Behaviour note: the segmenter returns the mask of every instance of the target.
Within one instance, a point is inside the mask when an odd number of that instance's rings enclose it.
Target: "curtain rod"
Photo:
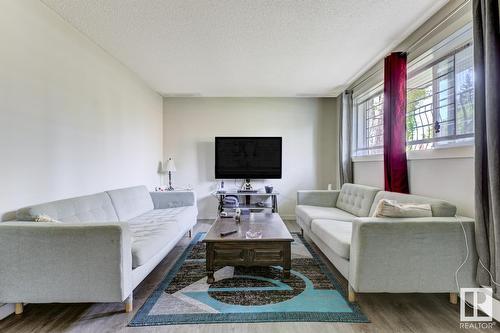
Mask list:
[[[462,4],[450,13],[440,22],[436,25],[434,27],[421,37],[415,42],[406,49],[407,54],[411,51],[436,30],[449,19],[452,17],[463,8],[471,1],[469,0],[465,0]]]
[[[404,52],[409,53],[422,43],[427,37],[435,31],[447,21],[468,4],[471,0],[466,0],[451,12],[442,20],[416,41],[412,45],[408,46]],[[352,87],[348,90],[353,90],[365,82],[379,72],[384,67],[380,67],[375,70],[369,75],[361,81]]]

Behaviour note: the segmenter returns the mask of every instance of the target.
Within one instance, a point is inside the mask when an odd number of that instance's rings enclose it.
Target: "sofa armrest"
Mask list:
[[[458,274],[459,283],[460,287],[476,287],[475,276],[475,270],[477,263],[477,256],[475,251],[474,228],[474,221],[468,218],[442,217],[431,217],[427,218],[358,218],[353,221],[350,254],[349,283],[356,292],[458,292],[455,280],[455,273],[467,256],[467,251],[462,224],[465,230],[469,251],[467,262],[462,266]]]
[[[81,224],[30,222],[16,221],[0,223],[0,303],[18,303],[22,302],[33,303],[66,302],[121,302],[132,293],[132,265],[130,236],[127,223],[89,223]]]
[[[188,206],[196,206],[196,196],[194,191],[172,191],[168,192],[150,192],[154,205],[154,209],[162,209],[179,207]]]
[[[338,190],[302,190],[297,192],[297,205],[305,205],[325,207],[335,207],[340,191]]]

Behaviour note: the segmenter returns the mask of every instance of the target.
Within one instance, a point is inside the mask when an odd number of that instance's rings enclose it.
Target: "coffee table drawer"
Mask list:
[[[261,263],[259,262],[266,263],[270,263],[274,262],[277,263],[281,263],[283,260],[283,251],[280,249],[276,249],[266,248],[264,249],[256,249],[252,250],[252,259],[251,261],[256,264]]]
[[[232,263],[242,263],[245,261],[246,255],[246,250],[233,248],[234,249],[228,248],[223,248],[215,247],[214,249],[214,253],[215,263],[219,264]]]
[[[266,243],[268,244],[256,243],[248,243],[246,244],[215,244],[213,251],[213,257],[214,263],[220,265],[222,264],[241,265],[245,266],[250,265],[269,265],[282,263],[284,259],[284,254],[283,247],[276,244]]]

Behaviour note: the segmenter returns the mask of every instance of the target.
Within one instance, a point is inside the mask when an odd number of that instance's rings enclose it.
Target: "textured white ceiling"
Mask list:
[[[375,62],[445,4],[446,0],[208,0],[41,0],[79,30],[136,73],[155,90],[164,95],[243,96],[336,96],[350,81]]]

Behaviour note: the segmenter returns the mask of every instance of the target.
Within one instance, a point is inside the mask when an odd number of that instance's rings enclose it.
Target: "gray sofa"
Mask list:
[[[165,192],[149,193],[145,185],[115,190],[27,207],[17,211],[17,221],[0,223],[0,303],[16,303],[16,313],[22,313],[23,303],[125,302],[125,311],[132,311],[133,290],[157,265],[186,233],[190,234],[197,217],[196,199],[193,192]],[[39,215],[44,215],[61,222],[32,222]]]
[[[469,251],[468,261],[460,268],[457,276],[460,287],[475,287],[475,269],[477,262],[474,238],[474,222],[471,218],[455,217],[456,207],[445,201],[419,196],[382,191],[377,188],[345,183],[340,191],[299,191],[297,195],[296,218],[304,234],[314,242],[349,282],[349,300],[354,302],[357,293],[385,292],[398,293],[450,293],[450,301],[456,304],[458,288],[455,279],[455,273],[467,256],[464,231],[467,236]],[[430,203],[433,217],[421,218],[381,218],[371,217],[380,199],[389,199],[404,203]]]

